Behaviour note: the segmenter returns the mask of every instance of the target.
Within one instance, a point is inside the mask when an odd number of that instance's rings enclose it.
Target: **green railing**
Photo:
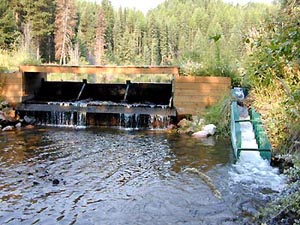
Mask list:
[[[231,105],[231,129],[232,145],[235,151],[236,157],[239,158],[241,151],[258,151],[260,152],[260,156],[264,159],[270,160],[272,155],[271,150],[271,145],[269,141],[264,128],[262,122],[260,114],[255,111],[254,109],[250,109],[249,111],[250,119],[248,120],[240,120],[239,117],[239,113],[236,100],[235,102],[234,100]],[[258,145],[258,149],[248,148],[241,148],[241,141],[242,143],[240,124],[242,122],[250,122],[252,123],[253,129],[255,136],[256,141]]]

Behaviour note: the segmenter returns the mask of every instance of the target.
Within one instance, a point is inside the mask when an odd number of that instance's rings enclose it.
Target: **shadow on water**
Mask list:
[[[225,140],[206,139],[202,140],[194,139],[188,136],[179,136],[153,131],[129,131],[110,129],[89,128],[82,130],[50,128],[42,128],[33,130],[22,130],[10,133],[0,133],[0,224],[97,224],[209,224],[249,224],[258,207],[263,205],[275,193],[271,192],[266,194],[258,188],[249,190],[245,184],[233,181],[231,173],[235,173],[234,161],[229,142]],[[217,199],[212,190],[210,183],[221,193],[222,197]],[[187,168],[196,169],[199,173],[187,172]]]

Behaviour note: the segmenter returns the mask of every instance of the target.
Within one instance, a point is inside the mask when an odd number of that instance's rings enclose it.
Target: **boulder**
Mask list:
[[[13,130],[13,127],[11,126],[7,126],[3,128],[2,131],[9,131]]]
[[[16,117],[16,111],[14,109],[10,108],[9,109],[5,109],[3,112],[4,112],[4,117],[7,119],[5,120],[9,120],[13,121]]]
[[[200,138],[204,138],[208,137],[209,133],[207,131],[203,130],[196,132],[192,134],[193,137]]]
[[[192,123],[192,122],[186,119],[182,119],[182,121],[181,119],[177,125],[178,127],[182,128],[190,126]]]
[[[203,131],[207,132],[209,135],[214,135],[216,131],[216,126],[213,124],[209,124],[203,127]]]
[[[177,125],[179,128],[183,128],[183,129],[187,128],[192,127],[194,126],[194,122],[186,119],[182,119],[182,121],[181,119]]]

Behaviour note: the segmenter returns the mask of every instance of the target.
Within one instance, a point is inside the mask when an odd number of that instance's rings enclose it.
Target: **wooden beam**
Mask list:
[[[177,76],[179,73],[179,68],[172,66],[66,66],[50,65],[30,66],[24,65],[19,67],[20,72],[26,73],[27,72],[40,73],[38,72],[49,73],[67,73],[82,74],[80,73],[89,74],[122,74],[126,75],[137,74],[173,74]]]
[[[190,84],[193,83],[218,84],[231,85],[231,78],[227,77],[223,77],[205,76],[204,77],[198,76],[176,76],[175,79],[175,83],[186,83]]]

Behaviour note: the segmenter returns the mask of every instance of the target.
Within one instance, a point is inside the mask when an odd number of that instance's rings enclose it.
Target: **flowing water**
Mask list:
[[[32,130],[22,130],[0,134],[0,224],[94,224],[107,225],[142,224],[147,225],[166,224],[253,224],[252,218],[259,208],[263,206],[284,187],[284,178],[277,174],[277,170],[269,166],[267,162],[255,157],[242,156],[240,162],[235,162],[229,141],[210,139],[200,140],[184,135],[180,136],[168,134],[164,132],[92,128],[80,129],[45,127]]]

